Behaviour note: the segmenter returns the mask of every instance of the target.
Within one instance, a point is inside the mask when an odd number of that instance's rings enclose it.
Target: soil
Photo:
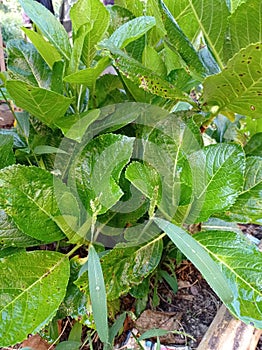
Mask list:
[[[187,345],[191,350],[195,350],[203,337],[216,314],[221,304],[221,302],[203,278],[198,270],[188,261],[183,261],[181,265],[176,270],[178,282],[178,291],[175,295],[166,284],[162,283],[158,289],[158,296],[160,300],[159,306],[154,309],[164,314],[169,313],[173,313],[180,316],[177,319],[178,331],[189,334],[192,337],[185,337],[183,334],[175,337],[174,345]],[[0,128],[9,128],[13,126],[13,119],[12,114],[6,104],[0,101]],[[253,236],[262,242],[262,226],[254,225],[239,225],[243,232]],[[134,310],[135,299],[128,295],[122,299],[122,308],[125,310]],[[118,344],[123,344],[127,335],[132,329],[134,325],[132,321],[125,323],[125,331],[122,336],[118,339]],[[70,320],[64,320],[61,326],[64,330],[61,340],[66,340],[71,329],[71,324]],[[148,309],[153,309],[152,304],[153,295],[149,296]],[[262,337],[261,337],[256,350],[262,350]],[[96,350],[103,349],[98,340],[96,343]],[[0,348],[0,350],[15,349],[22,348],[18,345],[12,348]],[[89,347],[84,347],[85,350],[89,349]]]

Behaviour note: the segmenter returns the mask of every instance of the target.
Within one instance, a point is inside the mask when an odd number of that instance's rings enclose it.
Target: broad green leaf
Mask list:
[[[33,2],[30,0],[19,0],[19,1],[25,12],[41,31],[44,35],[57,49],[68,61],[70,59],[71,51],[71,47],[68,35],[62,24],[58,21],[54,15],[42,5],[37,2]]]
[[[45,242],[52,242],[60,239],[64,237],[61,231],[55,223],[55,217],[60,215],[56,202],[54,191],[52,174],[39,168],[33,167],[27,167],[18,165],[4,169],[0,171],[0,206],[13,220],[19,229],[26,234],[32,237]]]
[[[144,66],[154,71],[155,71],[156,74],[162,77],[166,77],[167,73],[167,71],[164,63],[162,59],[155,49],[147,45],[146,45],[143,52],[142,62]]]
[[[245,146],[244,149],[247,156],[257,156],[262,157],[262,132],[261,132],[254,134]]]
[[[50,84],[51,80],[51,71],[33,45],[33,44],[26,42],[23,40],[11,40],[7,42],[8,62],[8,69],[10,72],[10,76],[18,80],[21,80],[31,85],[44,88],[48,88]]]
[[[243,189],[237,199],[235,203],[229,210],[226,214],[231,218],[239,222],[254,222],[262,225],[262,158],[253,156],[247,158],[246,163],[246,169],[244,177],[245,181]]]
[[[262,273],[262,253],[258,251],[255,245],[251,243],[243,235],[232,232],[224,231],[213,231],[209,232],[198,233],[194,236],[197,241],[210,255],[220,266],[234,297],[233,301],[224,300],[225,304],[234,315],[242,321],[248,324],[252,324],[255,328],[262,328]]]
[[[120,174],[123,168],[128,162],[132,154],[134,139],[123,135],[104,134],[91,141],[78,156],[72,169],[71,179],[72,186],[75,180],[79,195],[86,209],[91,213],[91,203],[96,201],[96,206],[99,214],[105,213],[109,209],[122,197],[123,192],[119,186],[119,182]]]
[[[231,112],[249,116],[252,118],[261,118],[262,112],[262,74],[261,76],[262,68],[261,50],[262,44],[258,43],[251,45],[237,53],[228,63],[226,68],[220,73],[213,76],[207,77],[203,84],[203,92],[204,102],[212,112],[218,113],[220,111]]]
[[[69,75],[64,78],[64,81],[67,82],[74,84],[81,84],[87,86],[92,91],[94,88],[96,80],[103,71],[107,68],[110,63],[110,59],[108,57],[104,57],[98,61],[96,66],[94,67],[84,69],[77,72],[73,74]]]
[[[57,252],[45,251],[36,251],[32,252],[26,252],[12,255],[0,260],[0,276],[0,344],[2,347],[13,345],[26,339],[28,334],[37,332],[39,330],[52,319],[56,312],[65,295],[67,285],[70,271],[67,257]]]
[[[149,165],[138,162],[132,162],[127,168],[125,174],[126,178],[138,189],[147,197],[155,201],[155,206],[160,203],[161,195],[161,180],[158,172],[154,168],[149,166]]]
[[[225,1],[217,0],[188,0],[188,5],[191,8],[192,14],[196,19],[199,26],[199,31],[201,31],[207,44],[214,56],[217,62],[221,69],[223,68],[223,64],[222,60],[224,40],[227,28],[228,18],[230,14]]]
[[[117,0],[114,2],[115,4],[127,9],[137,17],[141,16],[143,15],[144,5],[146,5],[139,0],[135,0],[131,1],[127,0]]]
[[[177,226],[165,220],[158,218],[153,219],[159,227],[167,234],[172,241],[177,247],[196,267],[201,272],[203,276],[212,288],[221,299],[225,303],[230,303],[233,298],[233,293],[232,293],[229,285],[218,264],[214,262],[210,256],[202,246],[191,236],[184,230]]]
[[[55,62],[63,60],[62,59],[62,57],[55,47],[49,42],[45,40],[43,36],[42,36],[38,33],[32,30],[27,28],[23,28],[23,30],[28,38],[30,39],[39,53],[48,65],[51,70]]]
[[[261,17],[262,5],[260,0],[247,0],[238,7],[235,11],[229,18],[229,46],[227,51],[225,54],[227,58],[229,58],[242,49],[253,43],[261,42],[262,32]]]
[[[88,272],[89,290],[92,306],[92,311],[94,318],[96,329],[100,339],[103,343],[107,343],[109,338],[109,334],[107,314],[107,298],[104,279],[103,273],[99,257],[92,244],[91,246],[90,244],[88,252]]]
[[[0,169],[4,168],[15,163],[15,157],[13,151],[13,147],[14,141],[12,136],[10,135],[1,135],[0,133]]]
[[[79,350],[82,344],[82,342],[80,341],[62,341],[64,342],[60,342],[56,347],[56,350]]]
[[[188,100],[187,95],[167,81],[156,75],[154,71],[145,67],[138,61],[128,56],[122,51],[111,45],[106,47],[101,45],[101,47],[109,49],[112,53],[112,56],[114,60],[114,66],[125,76],[144,90],[151,93],[167,99],[173,99]]]
[[[100,0],[79,0],[75,6],[79,6],[82,12],[90,16],[86,16],[87,23],[90,22],[92,28],[87,34],[84,43],[82,57],[83,61],[87,67],[90,67],[97,50],[95,45],[102,39],[105,34],[109,24],[110,18],[109,13],[106,8],[101,2]],[[89,9],[86,13],[82,10],[88,8],[89,6]]]
[[[60,119],[56,122],[56,126],[60,128],[63,133],[67,138],[80,142],[89,126],[97,119],[98,119],[100,115],[100,111],[97,109],[92,110],[87,112],[84,112],[78,115],[71,115],[64,117]]]
[[[41,242],[25,234],[21,231],[18,228],[15,224],[13,220],[6,214],[4,210],[0,210],[0,243],[1,249],[9,247],[23,247],[36,246],[40,244]]]
[[[201,224],[201,231],[212,231],[210,230],[217,231],[227,231],[234,232],[238,234],[242,234],[242,232],[240,228],[236,222],[230,222],[226,221],[216,218],[210,218],[208,221]]]
[[[161,238],[156,238],[156,239],[140,247],[128,247],[124,248],[116,247],[103,257],[101,259],[101,264],[102,266],[108,300],[114,300],[120,296],[125,294],[130,290],[133,285],[140,285],[141,280],[153,272],[158,265],[161,259],[163,247],[163,244]],[[86,276],[82,275],[76,282],[80,289],[87,290]]]
[[[121,49],[125,47],[130,43],[138,39],[151,29],[151,28],[155,26],[156,23],[154,17],[148,16],[141,16],[143,17],[138,17],[127,22],[118,28],[107,40],[109,40],[112,44]]]
[[[167,217],[171,220],[178,215],[180,215],[175,220],[181,221],[181,215],[179,207],[183,205],[186,214],[192,198],[192,178],[193,174],[187,157],[192,153],[201,149],[202,144],[199,138],[199,129],[195,126],[191,126],[183,120],[183,116],[187,117],[187,112],[179,112],[169,115],[164,119],[154,123],[154,128],[144,135],[144,147],[143,160],[154,168],[161,180],[159,187],[159,192],[161,189],[161,195],[158,195],[157,203],[159,208],[163,213]],[[189,112],[188,117],[193,114]],[[143,181],[148,181],[145,177]],[[133,183],[136,187],[136,182]]]
[[[226,3],[229,9],[232,13],[237,9],[239,5],[246,2],[248,0],[226,0]]]
[[[204,67],[196,51],[193,46],[189,40],[185,35],[165,5],[162,0],[159,0],[159,4],[163,22],[167,33],[165,40],[168,45],[170,49],[178,53],[183,61],[185,62],[186,68],[191,74],[201,81],[206,72]]]
[[[193,192],[194,200],[191,204],[189,213],[187,219],[187,223],[206,221],[212,214],[226,210],[236,201],[237,197],[242,190],[245,166],[245,159],[243,150],[240,146],[232,144],[218,144],[208,146],[201,150],[192,154],[190,158],[190,166],[193,176]]]
[[[20,81],[12,80],[8,80],[6,83],[6,87],[10,94],[16,105],[24,109],[30,113],[38,119],[43,122],[49,126],[54,126],[55,122],[63,116],[64,116],[72,101],[72,99],[48,90],[36,87],[31,86],[24,82]]]

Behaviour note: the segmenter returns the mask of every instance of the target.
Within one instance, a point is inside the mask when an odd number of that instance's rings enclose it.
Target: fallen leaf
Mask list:
[[[38,335],[34,335],[29,338],[22,343],[22,348],[21,350],[25,347],[28,347],[32,349],[33,350],[54,350],[54,347],[49,344],[43,339]]]

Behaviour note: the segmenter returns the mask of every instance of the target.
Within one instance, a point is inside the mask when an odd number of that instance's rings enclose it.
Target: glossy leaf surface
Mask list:
[[[242,222],[251,222],[262,224],[262,158],[258,157],[248,157],[246,162],[245,181],[243,189],[240,194],[232,208],[226,213],[231,218],[237,221]]]
[[[32,44],[21,40],[11,40],[7,42],[8,62],[8,68],[11,73],[11,77],[21,80],[29,84],[37,87],[48,88],[50,84],[51,75],[51,71],[45,63],[43,59]]]
[[[257,328],[262,328],[262,276],[261,272],[262,268],[262,253],[258,251],[255,245],[251,243],[241,234],[226,231],[212,231],[208,232],[198,233],[194,236],[197,241],[211,256],[214,260],[218,262],[229,285],[234,296],[233,302],[224,301],[226,305],[233,314],[247,324],[251,324]]]
[[[241,147],[231,144],[219,144],[208,146],[192,155],[190,159],[190,165],[193,176],[193,194],[194,200],[191,205],[190,212],[187,219],[188,223],[206,221],[213,213],[224,211],[230,207],[234,203],[242,189],[244,178],[245,162],[244,153]]]
[[[46,324],[51,320],[64,297],[69,276],[69,262],[65,256],[59,253],[48,251],[34,251],[15,254],[0,260],[1,271],[0,286],[0,346],[9,346],[17,343],[27,338],[27,335],[41,329]]]
[[[25,234],[21,231],[18,228],[15,224],[13,220],[6,214],[4,210],[0,210],[0,243],[1,249],[9,247],[26,247],[39,245],[41,243],[39,241]]]
[[[210,110],[215,109],[216,111],[220,110],[223,115],[223,111],[229,111],[231,112],[249,116],[252,118],[261,118],[262,112],[262,74],[262,60],[261,56],[262,44],[260,43],[251,45],[237,53],[228,63],[226,68],[219,74],[206,78],[203,84],[204,90],[204,102],[208,105]]]
[[[13,151],[13,143],[14,145],[13,137],[10,135],[1,135],[0,133],[0,169],[6,167],[15,163],[15,157]]]
[[[46,242],[51,242],[63,238],[63,234],[54,221],[56,216],[60,215],[56,202],[54,191],[52,174],[39,168],[33,167],[26,167],[18,165],[1,170],[0,177],[0,205],[14,221],[18,228],[22,230],[26,234],[39,240]]]
[[[89,211],[91,210],[91,201],[96,202],[96,207],[100,215],[109,209],[120,199],[123,194],[123,192],[118,184],[121,171],[132,155],[134,139],[121,135],[105,134],[91,141],[85,148],[76,160],[75,167],[72,168],[72,186],[75,180],[79,195],[86,209]],[[118,163],[117,165],[114,159],[117,159]]]

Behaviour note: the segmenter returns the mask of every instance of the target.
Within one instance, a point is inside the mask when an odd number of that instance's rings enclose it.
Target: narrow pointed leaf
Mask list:
[[[40,88],[29,85],[21,81],[11,80],[6,82],[6,87],[10,95],[15,102],[16,105],[24,109],[43,122],[49,126],[52,127],[57,120],[63,117],[71,103],[72,99],[66,97],[55,92]]]
[[[94,318],[96,329],[100,339],[104,343],[108,343],[109,334],[107,314],[107,299],[105,287],[103,274],[101,266],[99,257],[92,244],[91,246],[90,244],[88,252],[88,271],[89,289],[92,306],[92,311]]]
[[[25,252],[9,256],[0,260],[0,340],[0,346],[9,346],[22,341],[27,338],[28,334],[36,332],[49,322],[56,312],[65,295],[70,272],[68,257],[56,252],[46,251],[35,251],[33,252]]]
[[[206,280],[212,288],[222,300],[223,302],[228,303],[232,302],[233,296],[230,287],[225,277],[222,273],[217,263],[215,263],[209,255],[201,245],[192,237],[185,231],[179,227],[165,220],[158,218],[153,219],[159,227],[164,231],[183,254],[198,268]]]
[[[201,80],[205,74],[205,69],[196,51],[191,43],[181,29],[178,24],[169,11],[162,0],[159,0],[161,13],[163,22],[167,33],[165,40],[169,47],[180,55],[182,59],[185,63],[189,71],[196,77]]]
[[[58,50],[68,61],[70,59],[71,51],[71,47],[68,35],[62,24],[58,21],[54,15],[42,5],[40,3],[29,0],[19,0],[19,1],[23,8],[25,12],[29,17],[39,28],[46,37]]]
[[[261,118],[262,112],[262,63],[261,58],[262,44],[260,43],[251,45],[237,53],[228,63],[226,68],[219,74],[206,78],[203,84],[204,90],[203,89],[204,102],[208,107],[211,110],[221,111],[221,113],[228,111],[248,116],[252,118]]]
[[[194,236],[197,241],[211,256],[220,266],[234,297],[233,301],[224,300],[224,303],[235,316],[244,322],[258,328],[262,329],[262,273],[262,253],[258,251],[255,245],[247,240],[243,235],[232,232],[224,231],[212,231],[208,232],[198,233]]]
[[[62,57],[58,50],[49,42],[45,40],[43,36],[36,32],[27,28],[23,28],[23,30],[28,38],[29,38],[34,45],[36,49],[37,49],[39,53],[48,65],[51,70],[55,62],[63,60],[62,59]]]

